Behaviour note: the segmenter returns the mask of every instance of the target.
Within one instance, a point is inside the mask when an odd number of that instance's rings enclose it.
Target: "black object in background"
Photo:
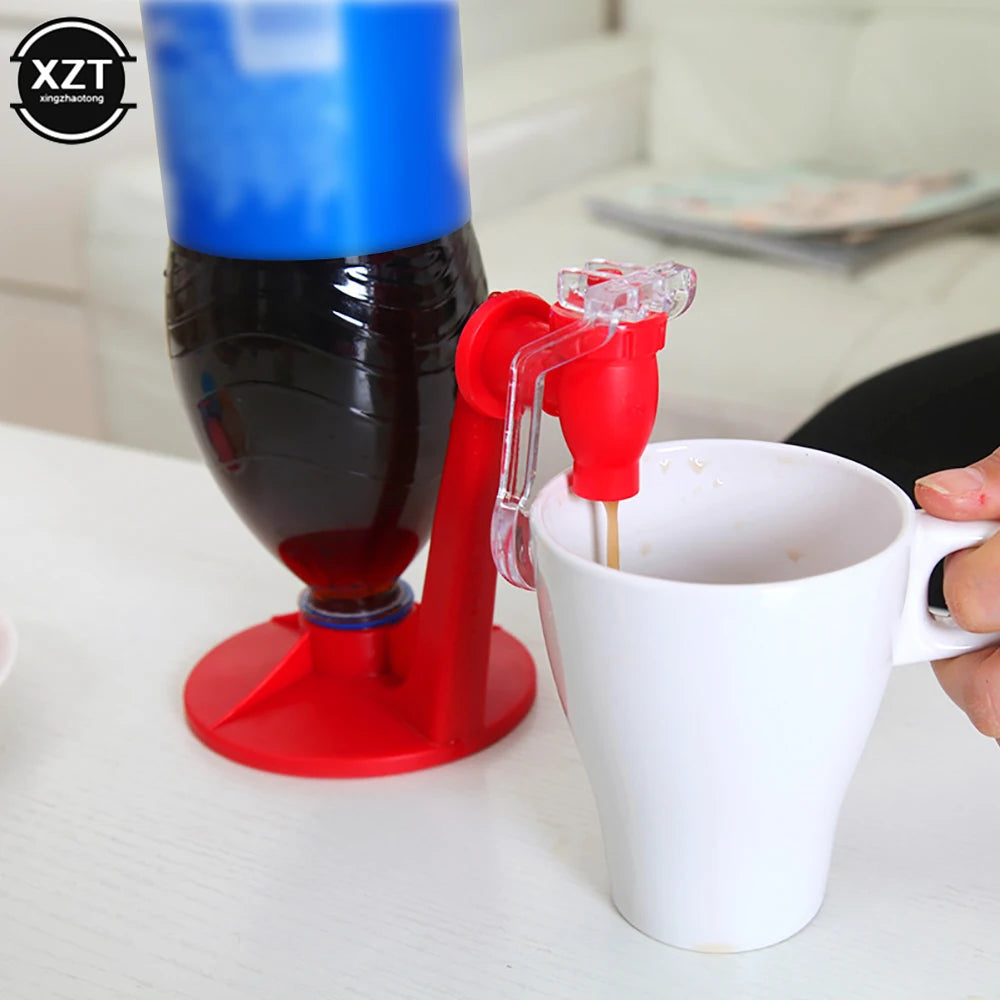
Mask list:
[[[932,472],[969,465],[1000,447],[1000,332],[995,332],[913,359],[867,379],[832,400],[788,438],[788,442],[837,454],[869,466],[899,485],[913,500],[915,480]],[[932,607],[944,608],[941,564],[932,575],[928,596]]]

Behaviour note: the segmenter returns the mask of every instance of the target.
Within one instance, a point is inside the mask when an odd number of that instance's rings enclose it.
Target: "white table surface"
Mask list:
[[[608,901],[600,837],[590,793],[550,680],[532,596],[501,588],[497,619],[527,642],[539,662],[540,698],[515,734],[472,759],[423,773],[370,780],[328,781],[261,774],[214,756],[189,734],[182,715],[181,688],[189,666],[219,638],[294,605],[298,585],[244,529],[199,465],[0,425],[0,604],[17,623],[23,645],[12,676],[0,693],[0,996],[1,1000],[195,998],[206,1000],[477,1000],[484,997],[785,999],[1000,998],[1000,748],[977,734],[939,691],[927,666],[898,669],[843,810],[826,903],[814,923],[793,940],[765,951],[737,956],[696,955],[655,943],[626,925]]]

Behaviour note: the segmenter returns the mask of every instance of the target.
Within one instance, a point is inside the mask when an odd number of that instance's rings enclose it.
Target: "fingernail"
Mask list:
[[[929,489],[939,494],[947,496],[959,496],[981,491],[985,483],[984,475],[977,469],[969,467],[947,470],[929,475],[917,480],[916,485]]]

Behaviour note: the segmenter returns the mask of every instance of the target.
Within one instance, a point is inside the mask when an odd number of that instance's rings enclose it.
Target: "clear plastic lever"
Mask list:
[[[545,374],[601,348],[614,339],[621,323],[636,323],[657,313],[676,318],[690,306],[696,291],[695,271],[669,260],[644,269],[636,265],[593,259],[583,268],[565,268],[558,274],[558,302],[579,313],[581,318],[523,347],[515,356],[511,365],[507,396],[500,483],[492,520],[491,543],[494,561],[503,578],[523,589],[534,589],[534,573],[530,551],[529,514],[537,465]]]

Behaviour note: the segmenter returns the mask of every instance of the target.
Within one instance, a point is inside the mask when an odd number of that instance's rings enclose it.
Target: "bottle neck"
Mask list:
[[[142,9],[170,237],[183,247],[220,256],[255,259],[322,259],[355,256],[422,244],[459,229],[470,220],[470,208],[466,162],[457,4],[452,0],[374,4],[352,0],[311,0],[307,3],[254,5],[225,0],[194,4],[147,0]]]

